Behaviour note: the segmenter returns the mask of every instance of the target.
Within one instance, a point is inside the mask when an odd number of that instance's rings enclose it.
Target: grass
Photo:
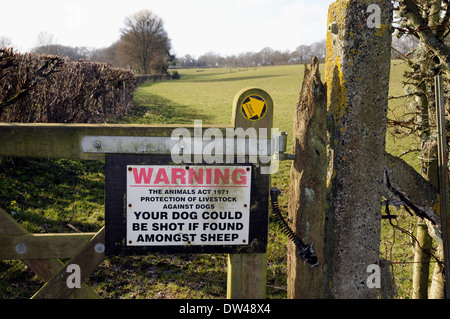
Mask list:
[[[274,127],[289,133],[288,145],[292,145],[293,117],[303,76],[303,66],[295,65],[240,70],[232,69],[179,70],[181,80],[142,85],[135,93],[133,112],[116,121],[120,123],[164,124],[193,124],[193,120],[202,120],[204,124],[230,124],[233,98],[244,87],[256,87],[266,90],[275,102]],[[72,232],[77,229],[84,232],[97,231],[104,223],[104,163],[84,161],[33,159],[20,159],[4,159],[0,164],[0,205],[31,232]],[[224,298],[226,294],[226,255],[167,255],[153,254],[148,256],[108,258],[86,281],[104,298]],[[268,298],[286,298],[286,238],[271,219],[269,230],[268,259]],[[29,298],[43,283],[18,261],[0,261],[0,298]],[[289,188],[290,162],[281,162],[279,174],[273,176],[272,185],[286,192]],[[404,66],[393,63],[390,95],[403,95],[401,81]],[[387,143],[388,151],[398,155],[416,142],[412,139],[395,140],[388,134]],[[400,298],[407,298],[409,293],[407,283],[398,292]],[[280,196],[280,206],[286,213],[288,195]],[[390,109],[402,108],[403,100],[391,101]],[[396,252],[400,255],[410,254],[410,246]],[[413,153],[407,159],[416,164]],[[389,243],[382,246],[385,252],[389,247]],[[389,233],[386,240],[392,240]]]
[[[267,67],[241,71],[226,69],[207,69],[199,73],[197,69],[180,70],[181,80],[171,81],[142,85],[137,92],[137,102],[143,101],[149,107],[152,112],[145,117],[152,121],[156,119],[166,121],[160,123],[188,123],[193,124],[194,119],[203,120],[205,124],[230,124],[233,99],[240,90],[247,87],[257,87],[267,91],[273,99],[275,104],[274,125],[282,130],[292,130],[292,115],[297,101],[303,73],[303,66],[289,66]],[[169,116],[164,116],[166,111],[153,108],[162,103],[177,109],[175,117]]]
[[[386,149],[394,155],[398,156],[407,150],[417,148],[419,145],[419,140],[413,136],[405,136],[403,139],[393,135],[392,130],[388,130],[392,133],[388,133],[386,141]],[[389,96],[393,97],[402,96],[405,94],[403,86],[403,73],[407,70],[407,66],[402,61],[393,61],[390,82],[390,87]],[[388,117],[392,119],[400,116],[405,113],[405,105],[406,101],[405,97],[400,99],[394,99],[390,100]],[[410,153],[402,157],[402,158],[418,170],[420,164],[417,153]]]

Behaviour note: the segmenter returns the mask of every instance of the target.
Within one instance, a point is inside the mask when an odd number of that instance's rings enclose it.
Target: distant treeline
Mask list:
[[[299,64],[310,63],[313,57],[317,56],[320,62],[324,63],[326,56],[326,41],[322,40],[309,45],[300,45],[292,52],[288,50],[280,51],[267,47],[258,52],[247,52],[224,57],[220,53],[212,52],[205,53],[198,58],[189,54],[181,57],[170,56],[164,67],[160,67],[158,72],[152,74],[167,74],[167,68],[200,68],[223,67],[252,67],[278,65]],[[97,62],[106,63],[111,66],[115,67],[124,68],[127,64],[121,58],[119,47],[119,41],[107,48],[99,49],[91,49],[84,47],[69,47],[55,44],[39,46],[33,49],[34,53],[59,56],[64,57],[68,57],[72,60],[85,59]],[[403,37],[401,38],[393,37],[392,48],[392,58],[397,59],[409,52],[417,46],[417,41],[412,37]]]
[[[258,52],[248,52],[224,57],[217,53],[213,52],[209,52],[197,58],[190,55],[186,55],[175,59],[175,66],[182,68],[197,68],[220,67],[252,67],[278,65],[310,63],[312,59],[312,57],[317,56],[321,62],[325,62],[326,50],[326,44],[324,40],[308,45],[300,45],[295,51],[291,52],[289,50],[281,51],[267,47]]]
[[[85,61],[72,61],[67,58],[29,53],[23,54],[15,52],[12,48],[2,47],[0,51],[0,122],[45,123],[98,123],[125,114],[132,105],[133,97],[133,92],[136,86],[136,78],[133,72],[121,69],[113,68],[104,63],[100,63]]]
[[[281,51],[267,47],[258,52],[250,52],[224,57],[220,54],[215,52],[209,52],[197,58],[188,54],[182,57],[177,57],[170,55],[170,63],[166,63],[167,67],[171,65],[176,68],[185,68],[226,67],[249,67],[277,65],[311,63],[312,57],[317,56],[321,62],[325,62],[326,45],[324,40],[308,45],[300,45],[295,51],[291,52],[289,50]],[[34,48],[33,52],[42,54],[53,55],[68,57],[72,60],[83,59],[104,63],[116,67],[123,67],[127,65],[120,57],[118,43],[115,43],[109,47],[101,49],[89,49],[85,47],[69,47],[55,44],[42,46]],[[160,68],[159,74],[164,74],[167,68]]]
[[[322,40],[309,45],[300,45],[292,52],[288,50],[282,51],[277,50],[267,47],[258,52],[250,52],[224,57],[215,52],[209,52],[197,58],[190,55],[186,55],[175,59],[175,67],[180,68],[200,68],[223,67],[255,67],[262,66],[283,65],[311,63],[313,57],[316,56],[322,64],[325,62],[326,54],[326,40]],[[402,54],[406,54],[416,46],[417,42],[411,37],[404,37],[400,39],[394,37],[392,45],[393,46],[392,55],[392,59],[398,59]]]

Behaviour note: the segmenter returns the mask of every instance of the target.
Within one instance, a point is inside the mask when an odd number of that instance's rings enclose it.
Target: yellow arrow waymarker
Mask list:
[[[266,102],[261,96],[257,95],[252,95],[245,99],[242,104],[242,112],[244,116],[248,119],[252,121],[257,121],[263,118],[267,111],[267,107]]]

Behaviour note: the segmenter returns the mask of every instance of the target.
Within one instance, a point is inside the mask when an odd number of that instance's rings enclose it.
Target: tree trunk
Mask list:
[[[296,247],[291,241],[288,245],[288,297],[300,299],[311,298],[318,299],[323,297],[323,266],[324,216],[326,208],[327,151],[326,146],[327,135],[326,124],[326,87],[321,81],[319,71],[319,60],[314,56],[310,70],[306,64],[304,78],[294,120],[294,145],[295,159],[291,168],[291,184],[289,196],[289,216],[291,216],[295,231],[305,244],[314,243],[314,250],[318,259],[319,265],[313,268],[301,258]]]
[[[438,139],[437,135],[432,135],[427,143],[424,144],[423,150],[424,158],[428,159],[424,165],[424,171],[427,175],[427,180],[432,184],[435,189],[439,190],[439,182],[438,149],[437,141]],[[445,299],[445,277],[444,270],[442,266],[444,263],[444,244],[443,241],[438,243],[437,248],[436,255],[443,264],[436,263],[432,279],[432,284],[430,290],[430,299]],[[430,106],[428,110],[429,114],[429,126],[436,126],[436,108],[431,106],[436,104],[432,103],[429,103]]]
[[[428,285],[430,261],[430,257],[421,247],[428,250],[431,249],[432,242],[428,230],[426,223],[420,218],[418,218],[417,227],[417,238],[418,242],[415,246],[414,252],[413,283],[412,299],[428,299]],[[431,144],[429,143],[430,135],[428,129],[430,123],[428,98],[425,92],[427,92],[427,85],[425,81],[422,81],[419,85],[415,99],[417,104],[418,116],[418,124],[423,127],[420,132],[421,148],[421,156],[422,160],[421,167],[422,174],[427,181],[430,181],[430,176],[433,180],[433,167],[431,158],[426,146]],[[420,66],[421,74],[425,74],[427,63],[424,63]]]
[[[434,134],[425,133],[427,139],[422,138],[421,146],[422,146],[421,154],[422,160],[422,173],[427,181],[437,190],[439,189],[439,180],[438,157],[437,136]],[[443,269],[439,263],[436,263],[432,279],[432,284],[430,290],[430,299],[441,299],[445,298],[445,281]],[[428,99],[432,100],[427,102],[424,108],[427,113],[426,118],[426,122],[429,127],[433,127],[436,126],[436,115],[435,100],[431,95]],[[436,255],[439,260],[444,261],[443,242],[437,242],[437,248]],[[436,213],[440,214],[440,210]]]
[[[445,281],[444,270],[442,266],[443,264],[436,263],[433,275],[432,283],[430,288],[429,299],[445,299]],[[438,245],[437,250],[435,254],[438,259],[443,261],[444,259],[443,245]]]
[[[430,256],[431,255],[427,252],[431,250],[432,242],[430,235],[428,233],[428,228],[425,222],[420,218],[418,218],[417,229],[417,233],[416,237],[418,242],[415,245],[414,263],[413,272],[413,286],[412,299],[427,299],[428,297],[429,276]]]
[[[439,195],[435,187],[412,167],[403,160],[388,153],[385,153],[385,171],[386,185],[389,181],[389,186],[387,191],[391,191],[396,201],[403,201],[411,208],[418,217],[425,218],[431,234],[436,241],[442,243],[442,237],[440,216],[438,215],[439,205]],[[401,198],[396,197],[401,195]]]

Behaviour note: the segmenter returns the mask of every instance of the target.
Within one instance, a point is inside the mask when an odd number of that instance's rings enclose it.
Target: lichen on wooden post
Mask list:
[[[327,209],[325,227],[325,298],[377,298],[377,289],[371,288],[367,285],[369,264],[378,264],[381,221],[381,196],[383,180],[386,122],[390,68],[392,5],[390,0],[338,0],[329,7],[328,24],[326,70],[328,117],[328,127],[330,135],[329,145],[331,156],[328,171],[328,180]],[[370,7],[380,9],[371,11]]]

